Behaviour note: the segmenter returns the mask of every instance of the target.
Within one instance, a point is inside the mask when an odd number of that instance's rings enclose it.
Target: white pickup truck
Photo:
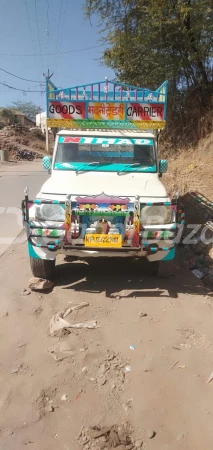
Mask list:
[[[153,273],[158,274],[160,265],[164,266],[175,257],[177,225],[185,219],[178,209],[177,202],[170,199],[160,179],[163,173],[167,171],[167,160],[158,160],[158,152],[156,134],[138,129],[81,129],[60,130],[57,134],[53,156],[43,156],[43,168],[49,171],[50,177],[41,188],[35,200],[31,202],[26,191],[22,207],[28,230],[28,246],[31,266],[34,276],[51,279],[54,275],[56,257],[60,254],[84,259],[94,257],[120,257],[147,258],[152,264]]]

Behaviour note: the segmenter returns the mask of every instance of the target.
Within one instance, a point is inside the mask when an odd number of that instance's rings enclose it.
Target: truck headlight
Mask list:
[[[172,217],[172,209],[171,207],[163,206],[146,206],[142,208],[141,213],[141,220],[142,224],[147,225],[154,225],[167,224],[171,223]]]
[[[38,220],[55,221],[53,220],[61,221],[63,222],[65,217],[65,213],[63,208],[59,205],[49,204],[42,204],[44,205],[40,205],[36,206],[35,217]]]

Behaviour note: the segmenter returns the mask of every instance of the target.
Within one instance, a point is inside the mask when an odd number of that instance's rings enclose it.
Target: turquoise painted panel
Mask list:
[[[34,249],[34,248],[28,240],[28,252],[30,257],[36,259],[41,259],[37,254]]]
[[[129,165],[116,163],[104,164],[99,164],[95,165],[95,164],[90,165],[86,163],[74,162],[68,162],[66,163],[55,163],[54,168],[54,169],[59,170],[63,170],[84,171],[91,172],[95,171],[102,172],[120,172],[118,171],[127,172],[152,173],[156,173],[156,166],[140,167],[135,166],[131,167]]]
[[[162,260],[163,261],[173,260],[175,257],[175,247],[173,247],[169,252]]]

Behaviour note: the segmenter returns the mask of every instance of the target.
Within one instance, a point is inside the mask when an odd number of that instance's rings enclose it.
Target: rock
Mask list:
[[[122,445],[120,445],[116,447],[116,450],[126,450],[126,446]]]
[[[119,426],[118,432],[118,436],[121,444],[126,444],[127,440],[127,435],[125,431],[124,431],[122,427],[121,426],[121,430]]]
[[[85,353],[87,349],[83,347],[81,349],[80,347],[80,352],[84,353],[84,351]]]
[[[92,428],[89,428],[87,435],[92,439],[96,439],[100,437],[104,436],[110,433],[111,429],[111,427],[105,427],[100,428],[100,429],[96,427]]]
[[[148,430],[147,435],[149,439],[151,439],[155,437],[156,436],[156,432],[152,430]]]
[[[25,289],[22,291],[22,295],[25,296],[27,296],[31,294],[31,291],[29,289]]]
[[[33,291],[38,291],[49,290],[53,288],[54,284],[52,281],[40,278],[39,278],[34,277],[29,280],[29,288]]]
[[[67,401],[68,396],[65,394],[61,397],[61,401]]]
[[[105,376],[102,376],[98,378],[97,381],[100,386],[102,386],[106,384],[107,380]]]
[[[117,433],[112,429],[111,429],[109,437],[112,445],[113,447],[117,447],[120,443]]]
[[[133,444],[128,444],[130,445],[126,445],[125,449],[128,450],[132,450],[133,448]]]
[[[177,436],[177,440],[180,444],[181,442],[184,438],[185,437],[185,433],[181,433]]]
[[[140,449],[142,447],[143,441],[142,439],[138,439],[140,440],[136,440],[135,443],[135,447],[136,449]]]
[[[47,412],[54,412],[54,407],[51,405],[49,405],[47,409]]]
[[[19,371],[24,367],[22,366],[24,365],[20,364],[17,366],[12,368],[11,370],[11,374],[15,374],[19,373]]]

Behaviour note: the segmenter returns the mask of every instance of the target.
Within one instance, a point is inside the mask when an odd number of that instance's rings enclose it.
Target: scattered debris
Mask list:
[[[48,290],[52,289],[54,285],[53,281],[48,280],[40,278],[34,277],[29,280],[29,288],[33,291],[39,291]]]
[[[28,439],[27,441],[23,442],[23,445],[34,444],[34,441],[32,441]]]
[[[54,407],[51,405],[50,404],[47,408],[47,412],[54,412]]]
[[[21,364],[19,364],[11,369],[11,374],[16,374],[22,372],[23,372],[24,368],[24,366],[21,362]]]
[[[82,328],[93,329],[97,327],[97,321],[91,321],[83,323],[70,323],[63,319],[67,316],[72,312],[88,306],[90,305],[87,303],[82,303],[75,306],[71,306],[67,308],[63,311],[55,314],[50,321],[50,335],[54,336],[56,332],[63,329],[76,328]]]
[[[62,342],[59,342],[55,345],[52,347],[48,348],[48,353],[53,357],[56,362],[61,361],[66,358],[70,356],[74,356],[75,352],[71,349],[69,343],[65,341],[60,341]]]
[[[213,372],[212,372],[207,382],[208,385],[213,379]]]
[[[130,347],[128,347],[132,350],[135,350],[136,347],[134,345],[130,345]]]
[[[135,445],[134,443],[136,449],[141,449],[143,444],[143,440],[141,439],[139,439],[135,441]]]
[[[129,365],[128,365],[124,368],[124,372],[127,373],[132,371],[132,367]]]
[[[27,289],[23,289],[22,293],[20,293],[24,296],[27,296],[31,294],[31,290]]]
[[[183,442],[182,441],[185,437],[187,433],[180,433],[177,437],[177,442],[179,443]]]
[[[193,269],[192,272],[198,279],[203,279],[205,275],[204,275],[203,271],[202,273],[199,269]]]
[[[140,318],[146,317],[147,315],[147,313],[140,312],[139,315]]]
[[[46,415],[47,413],[54,412],[55,408],[52,404],[53,403],[53,399],[56,395],[57,390],[51,388],[47,390],[48,391],[42,390],[36,402],[37,409],[38,419],[40,419]]]
[[[168,370],[169,371],[173,369],[179,362],[179,360],[178,360],[170,366]]]
[[[101,427],[91,427],[86,429],[82,428],[78,438],[79,442],[82,448],[91,448],[95,450],[110,449],[112,450],[116,448],[116,450],[132,450],[134,447],[134,441],[131,436],[132,432],[130,428],[129,424],[125,424],[121,426]]]
[[[133,399],[129,399],[124,405],[123,403],[123,407],[126,412],[128,412],[128,410],[132,408],[132,405]]]
[[[152,430],[148,430],[147,433],[148,438],[151,439],[155,437],[156,436],[156,432]]]
[[[120,357],[115,355],[115,354],[108,351],[106,358],[104,359],[103,360],[99,366],[96,381],[100,389],[106,384],[109,382],[111,385],[115,385],[114,390],[116,386],[117,390],[123,390],[123,384],[125,380],[125,367],[127,367],[126,362],[123,361]]]

